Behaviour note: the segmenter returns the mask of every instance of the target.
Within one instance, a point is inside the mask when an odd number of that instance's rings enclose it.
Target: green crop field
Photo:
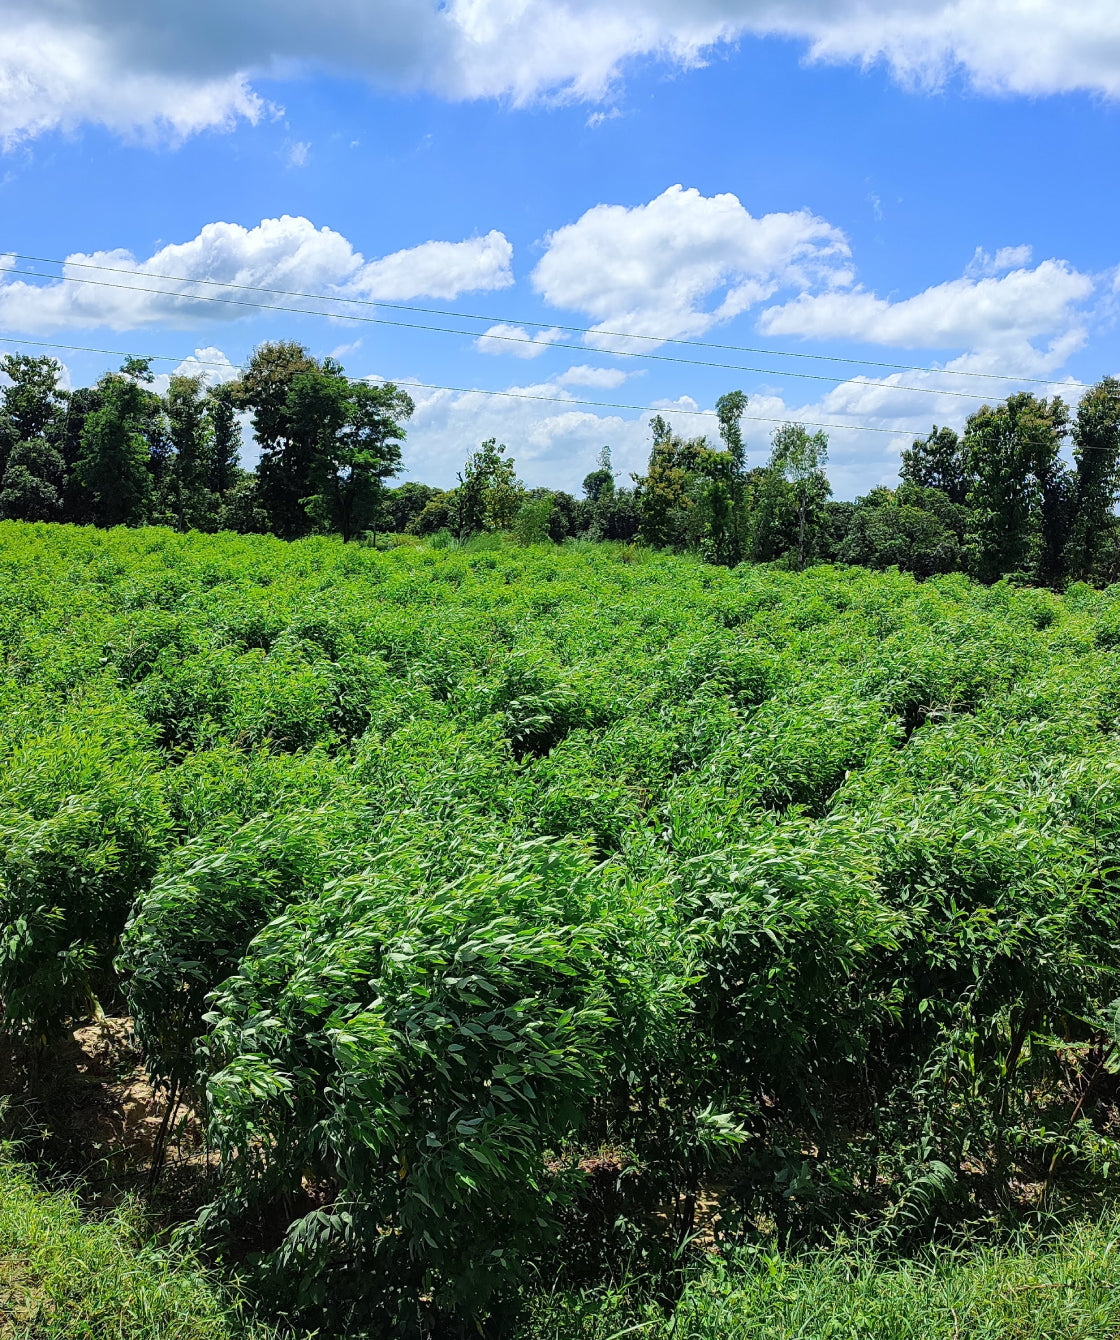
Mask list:
[[[491,536],[454,550],[413,544],[383,552],[322,537],[298,540],[0,522],[0,1001],[21,1084],[5,1115],[13,1139],[50,1056],[79,1023],[128,1015],[161,1112],[188,1111],[209,1146],[178,1235],[240,1277],[265,1308],[324,1334],[451,1334],[529,1325],[538,1336],[654,1334],[683,1287],[679,1334],[910,1336],[923,1314],[988,1298],[1001,1271],[1045,1302],[925,1335],[1117,1335],[1109,1227],[1069,1229],[1051,1261],[1001,1238],[1100,1220],[1120,1156],[1120,588],[1049,590],[842,568],[719,567],[621,544],[515,546]],[[947,1279],[928,1256],[987,1241]],[[840,1238],[881,1263],[874,1269],[828,1245]],[[844,1328],[823,1329],[823,1289]]]

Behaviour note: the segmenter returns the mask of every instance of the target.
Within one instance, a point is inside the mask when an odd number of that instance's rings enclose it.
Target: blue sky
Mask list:
[[[660,406],[683,432],[711,431],[714,398],[735,386],[747,391],[750,460],[764,461],[773,422],[789,417],[829,424],[835,494],[847,497],[894,478],[899,450],[933,422],[960,425],[971,408],[1023,386],[1078,396],[1077,383],[1120,371],[1116,314],[1120,13],[1100,0],[1062,8],[1051,0],[863,0],[697,0],[687,9],[668,0],[477,0],[243,4],[141,5],[138,0],[5,0],[0,6],[0,250],[0,348],[34,351],[51,343],[166,355],[165,373],[194,353],[199,372],[226,377],[260,340],[289,336],[341,359],[350,373],[418,383],[406,460],[410,476],[446,484],[470,447],[493,433],[508,443],[526,482],[575,489],[605,442],[623,470],[640,469],[648,449],[648,413],[609,405]],[[118,361],[105,354],[56,350],[77,385]],[[195,300],[197,295],[360,314],[364,322]],[[362,307],[265,295],[252,286],[363,300]],[[492,319],[466,320],[386,307],[385,301]],[[68,268],[15,259],[19,254],[70,261]],[[140,269],[192,282],[146,279]]]

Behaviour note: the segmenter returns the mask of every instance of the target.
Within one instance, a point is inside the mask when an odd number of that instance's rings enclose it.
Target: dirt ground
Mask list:
[[[16,1143],[24,1157],[65,1178],[79,1182],[85,1195],[107,1206],[129,1193],[148,1194],[153,1153],[167,1109],[165,1092],[155,1090],[140,1061],[129,1017],[108,1017],[69,1032],[39,1055],[10,1040],[0,1040],[0,1136]],[[170,1126],[166,1157],[154,1199],[167,1212],[184,1199],[194,1200],[189,1188],[203,1180],[212,1161],[203,1144],[201,1125],[190,1109],[180,1105]]]

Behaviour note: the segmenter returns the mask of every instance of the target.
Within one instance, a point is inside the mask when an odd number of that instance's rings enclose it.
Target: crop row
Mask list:
[[[201,1112],[221,1168],[194,1232],[208,1244],[256,1243],[260,1286],[311,1318],[497,1314],[533,1271],[591,1275],[622,1249],[669,1257],[699,1228],[698,1204],[717,1200],[716,1239],[861,1226],[891,1241],[1097,1191],[1114,1172],[1120,889],[1117,870],[1120,593],[1072,586],[1063,598],[1042,590],[823,567],[799,574],[760,567],[724,568],[618,545],[369,550],[318,537],[301,541],[0,523],[0,981],[4,1026],[34,1049],[99,1009],[131,1013],[152,1077]]]

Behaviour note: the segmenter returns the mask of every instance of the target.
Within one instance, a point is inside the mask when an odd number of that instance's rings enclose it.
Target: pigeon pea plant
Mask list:
[[[98,1011],[127,1013],[167,1107],[189,1100],[222,1158],[192,1233],[214,1250],[236,1252],[258,1287],[304,1325],[389,1331],[485,1324],[530,1287],[609,1268],[622,1252],[656,1270],[702,1232],[724,1245],[774,1234],[795,1242],[854,1228],[897,1246],[1091,1200],[1110,1188],[1120,1162],[1120,589],[1053,592],[843,568],[720,567],[622,545],[371,549],[334,541],[0,524],[0,1027],[40,1054]]]

